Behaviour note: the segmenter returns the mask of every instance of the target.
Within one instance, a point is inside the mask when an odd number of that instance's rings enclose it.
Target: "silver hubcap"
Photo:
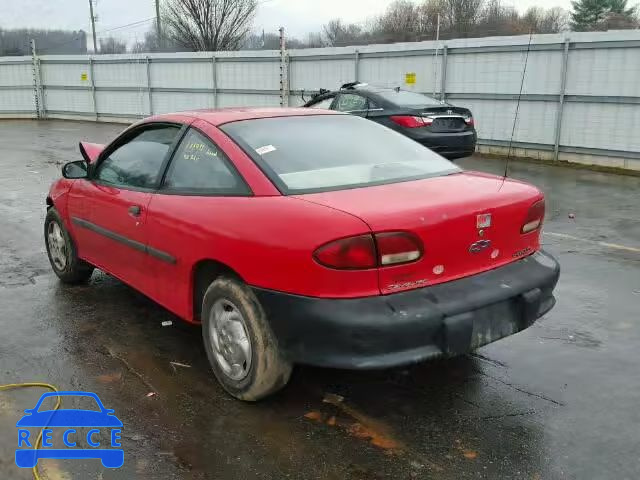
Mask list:
[[[47,231],[47,237],[50,255],[55,267],[59,270],[64,270],[67,264],[67,245],[60,227],[57,222],[53,221],[49,223]]]
[[[252,355],[251,344],[247,332],[244,319],[239,309],[232,303],[224,298],[216,301],[211,311],[209,321],[209,333],[213,348],[216,361],[226,376],[235,381],[243,380],[248,374],[251,366]]]

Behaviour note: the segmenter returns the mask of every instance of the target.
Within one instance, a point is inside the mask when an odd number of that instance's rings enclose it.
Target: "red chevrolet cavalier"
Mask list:
[[[553,290],[560,274],[557,262],[540,248],[540,232],[545,211],[542,192],[527,184],[479,173],[467,172],[401,134],[359,117],[309,109],[233,109],[152,116],[130,127],[108,146],[80,143],[83,159],[63,166],[63,178],[54,183],[46,200],[45,240],[52,268],[63,282],[85,282],[96,267],[115,276],[189,322],[201,323],[205,348],[216,378],[231,395],[244,400],[257,400],[285,386],[294,363],[343,368],[383,368],[461,354],[527,328],[554,305]]]

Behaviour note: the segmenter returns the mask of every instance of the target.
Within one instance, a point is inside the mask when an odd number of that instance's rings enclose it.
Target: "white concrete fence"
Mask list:
[[[529,35],[521,36],[364,46],[297,50],[289,50],[283,66],[279,51],[211,52],[133,55],[0,57],[0,118],[57,118],[128,122],[152,114],[189,109],[237,106],[280,106],[282,93],[286,104],[299,105],[319,88],[335,89],[341,84],[356,80],[384,86],[400,86],[433,95],[472,110],[476,118],[481,152],[504,154],[511,136],[529,41]],[[513,145],[515,155],[542,159],[597,164],[640,171],[640,30],[534,36],[530,48]],[[285,74],[281,83],[281,65]]]

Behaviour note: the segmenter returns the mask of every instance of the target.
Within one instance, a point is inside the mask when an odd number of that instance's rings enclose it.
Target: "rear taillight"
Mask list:
[[[317,249],[314,253],[314,257],[317,262],[328,267],[338,269],[368,269],[377,267],[377,259],[374,241],[372,235],[362,235],[342,239],[331,242]]]
[[[466,116],[468,117],[464,117],[464,119],[465,123],[469,126],[475,126],[475,121],[473,117],[471,116]]]
[[[432,125],[433,121],[432,119],[427,117],[413,116],[391,116],[390,119],[395,123],[403,127],[408,128],[418,128]]]
[[[545,213],[545,201],[544,199],[535,203],[530,207],[526,217],[521,228],[521,233],[524,234],[532,232],[540,228],[543,222]]]
[[[349,270],[357,270],[396,265],[414,262],[421,258],[423,253],[422,243],[417,236],[407,232],[387,232],[370,235],[363,235],[345,238],[331,242],[320,247],[313,254],[314,259],[320,264],[330,268]]]
[[[422,243],[415,235],[404,232],[391,232],[387,233],[374,234],[378,249],[379,262],[380,266],[394,265],[416,261],[422,256]]]

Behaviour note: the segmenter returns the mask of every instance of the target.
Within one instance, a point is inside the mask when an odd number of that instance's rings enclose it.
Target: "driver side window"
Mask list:
[[[180,130],[178,126],[160,126],[144,130],[112,152],[109,156],[100,163],[95,180],[116,186],[136,188],[154,188],[159,180],[164,161],[169,150]]]

